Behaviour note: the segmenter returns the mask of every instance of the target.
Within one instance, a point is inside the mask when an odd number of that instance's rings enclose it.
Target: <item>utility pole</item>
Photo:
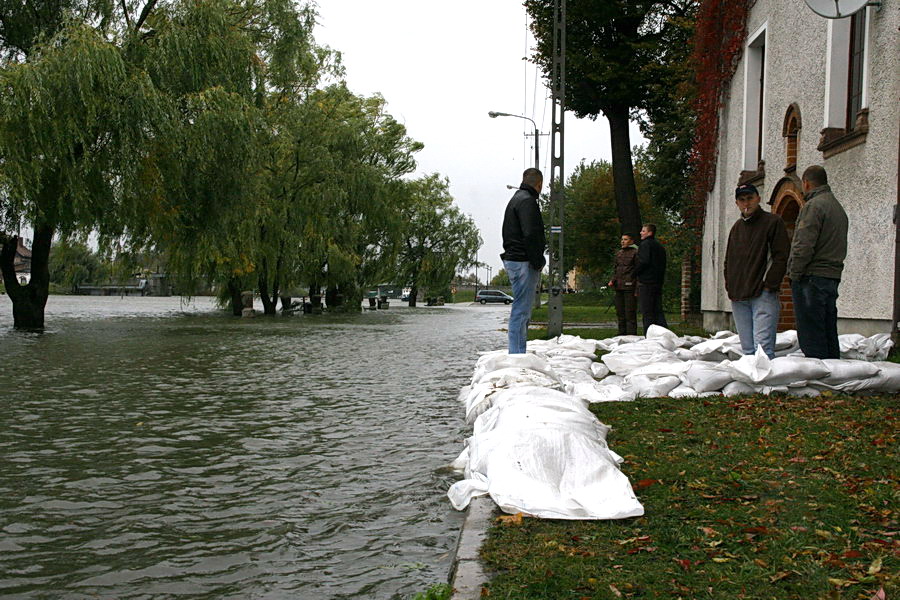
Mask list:
[[[551,230],[550,243],[550,274],[551,286],[548,304],[548,334],[552,337],[561,336],[563,319],[563,300],[562,292],[565,287],[565,274],[563,258],[564,193],[563,188],[565,183],[564,162],[564,120],[565,106],[566,0],[554,0],[553,52],[553,63],[551,81],[552,109],[550,195]],[[554,253],[553,235],[556,235],[557,249]]]

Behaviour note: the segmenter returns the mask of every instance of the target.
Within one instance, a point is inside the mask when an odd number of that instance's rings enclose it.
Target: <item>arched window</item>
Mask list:
[[[799,132],[802,125],[799,107],[796,103],[792,103],[788,108],[785,116],[783,128],[783,136],[786,141],[786,158],[784,172],[789,173],[796,172],[798,156],[798,144]]]

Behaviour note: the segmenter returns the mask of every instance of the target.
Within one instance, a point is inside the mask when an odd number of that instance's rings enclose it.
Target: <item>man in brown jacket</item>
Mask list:
[[[815,165],[807,168],[802,177],[805,202],[798,215],[792,242],[788,269],[797,323],[798,342],[805,356],[817,358],[841,358],[837,330],[837,306],[838,289],[848,246],[848,216],[828,186],[827,173],[823,167]]]
[[[790,245],[783,219],[760,208],[761,200],[756,188],[751,184],[744,184],[737,187],[735,192],[736,204],[742,214],[730,231],[726,252],[724,269],[726,291],[732,304],[732,313],[739,335],[742,352],[746,355],[753,354],[760,345],[769,358],[774,358],[777,325],[780,313],[779,291],[786,269]]]
[[[637,323],[636,319],[637,307],[635,270],[638,248],[635,235],[626,233],[621,236],[620,243],[621,249],[617,252],[614,263],[614,272],[613,277],[608,283],[608,287],[615,289],[615,304],[618,320],[618,335],[636,335]]]

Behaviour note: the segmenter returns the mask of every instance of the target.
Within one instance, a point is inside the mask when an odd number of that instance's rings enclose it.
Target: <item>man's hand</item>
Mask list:
[[[611,280],[607,283],[607,287],[612,287],[614,286],[614,282],[615,281]]]

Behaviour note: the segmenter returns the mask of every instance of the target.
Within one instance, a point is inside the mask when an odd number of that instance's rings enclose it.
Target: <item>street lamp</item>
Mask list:
[[[540,169],[539,154],[539,141],[540,133],[533,119],[521,115],[517,115],[503,112],[489,111],[488,114],[490,118],[495,118],[499,116],[515,117],[530,121],[534,127],[535,151],[535,162],[534,169]]]

